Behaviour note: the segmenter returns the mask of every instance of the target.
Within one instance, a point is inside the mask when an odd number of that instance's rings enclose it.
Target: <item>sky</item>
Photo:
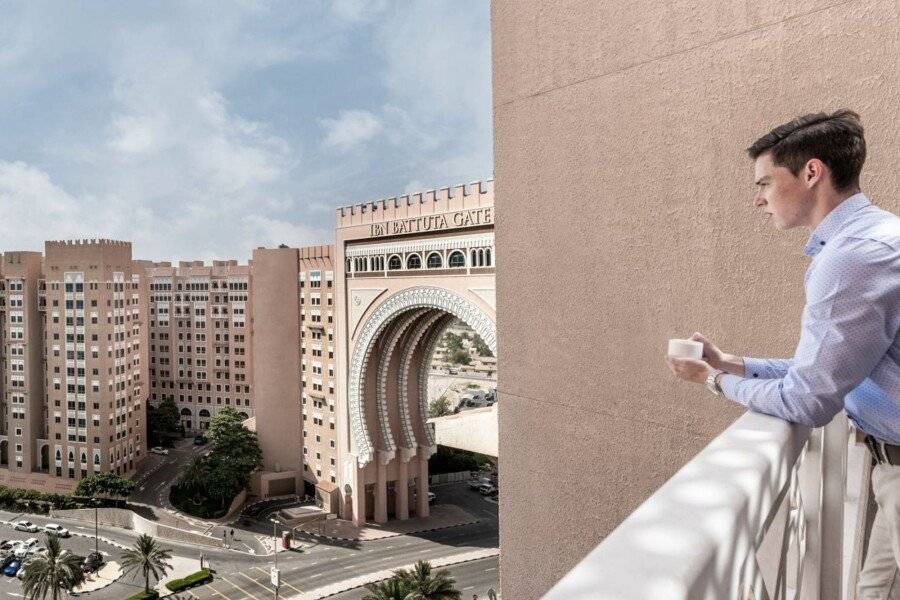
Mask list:
[[[42,250],[44,240],[100,237],[133,241],[134,258],[161,260],[235,258],[245,263],[254,247],[332,242],[336,207],[493,177],[489,1],[485,0],[390,0],[276,1],[234,0],[157,2],[0,0],[0,250]]]

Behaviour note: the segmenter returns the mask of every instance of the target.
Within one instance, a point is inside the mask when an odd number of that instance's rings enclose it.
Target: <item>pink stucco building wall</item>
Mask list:
[[[501,509],[501,576],[504,598],[537,599],[642,501],[740,413],[739,409],[695,386],[675,382],[663,362],[666,338],[703,330],[730,351],[783,356],[793,351],[802,305],[805,231],[776,232],[752,210],[751,164],[742,150],[772,127],[805,112],[851,107],[862,114],[870,150],[862,187],[879,205],[898,212],[898,74],[899,16],[896,2],[880,0],[777,2],[773,0],[676,3],[638,1],[627,6],[579,0],[556,2],[496,0],[492,9],[497,247],[502,260],[497,275],[499,352]]]

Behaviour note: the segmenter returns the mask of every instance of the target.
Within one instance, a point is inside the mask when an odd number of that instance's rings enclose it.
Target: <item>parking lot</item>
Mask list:
[[[39,522],[31,519],[29,514],[10,518],[11,523],[15,523],[21,519],[28,520],[42,528],[37,533],[15,530],[12,524],[4,524],[0,525],[0,541],[6,541],[25,540],[29,538],[37,538],[40,545],[46,545],[47,535],[42,531],[43,519]],[[95,543],[93,537],[86,537],[74,534],[70,537],[60,539],[62,548],[80,556],[86,556],[95,550]],[[21,581],[13,576],[6,576],[0,575],[0,594],[5,593],[12,596],[21,596]],[[119,560],[120,550],[102,542],[99,546],[100,553],[104,556],[104,561]]]

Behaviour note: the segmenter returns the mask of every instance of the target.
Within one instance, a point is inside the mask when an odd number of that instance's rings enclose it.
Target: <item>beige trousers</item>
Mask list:
[[[872,488],[878,507],[874,521],[864,566],[859,576],[857,592],[857,600],[900,600],[900,466],[879,464],[874,466],[872,474]]]

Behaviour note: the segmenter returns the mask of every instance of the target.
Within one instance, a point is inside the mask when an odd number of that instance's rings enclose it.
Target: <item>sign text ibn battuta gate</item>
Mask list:
[[[418,233],[458,228],[472,227],[493,224],[493,206],[442,214],[428,215],[370,224],[370,237],[378,237]]]

